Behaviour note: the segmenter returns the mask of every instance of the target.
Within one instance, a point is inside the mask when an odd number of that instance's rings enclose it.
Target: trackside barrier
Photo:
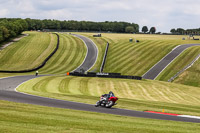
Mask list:
[[[55,54],[59,47],[59,43],[60,45],[59,40],[59,35],[57,33],[53,33],[57,35],[57,45],[53,52],[42,62],[42,64],[35,68],[31,69],[23,70],[15,71],[1,70],[0,71],[0,72],[5,73],[21,73],[32,72],[37,70],[43,67],[44,67],[44,66],[49,59]]]
[[[76,72],[72,72],[70,73],[69,74],[69,75],[74,76],[89,77],[96,77],[111,78],[116,78],[131,79],[142,80],[142,77],[138,76],[132,76],[122,75],[119,73],[100,73],[88,72],[87,74]]]
[[[101,74],[103,71],[106,60],[107,55],[109,46],[109,43],[107,41],[107,46],[106,47],[104,56],[100,70]]]

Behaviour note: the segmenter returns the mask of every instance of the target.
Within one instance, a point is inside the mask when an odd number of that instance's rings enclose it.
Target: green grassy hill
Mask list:
[[[180,55],[165,69],[157,78],[157,80],[167,81],[172,77],[178,72],[181,70],[191,62],[200,54],[200,46],[193,46],[195,47],[191,47],[187,49]],[[194,75],[190,75],[191,74],[193,73],[191,73],[188,75],[187,76],[188,78],[184,77],[189,80],[190,80],[190,78],[195,79],[194,81],[195,83],[197,79],[200,83],[200,78],[199,78],[195,76],[194,78]],[[194,65],[196,66],[193,67],[189,69],[191,70],[197,74],[197,75],[200,74],[198,70],[198,66]],[[182,77],[179,77],[175,80],[178,80]],[[194,84],[189,84],[187,85],[192,85],[197,86]],[[185,84],[184,82],[183,84]]]
[[[55,48],[57,43],[57,39],[56,35],[50,33],[32,32],[25,32],[30,35],[29,36],[13,44],[0,52],[0,70],[21,70],[30,69],[39,66],[45,59]],[[67,72],[72,71],[78,67],[83,61],[86,55],[87,48],[86,47],[82,41],[78,38],[71,35],[65,34],[59,34],[60,38],[60,45],[58,50],[52,57],[45,65],[43,68],[39,69],[39,73],[42,74],[64,74]],[[19,74],[12,74],[2,73],[1,72],[0,77],[4,77],[14,75],[21,75]]]
[[[60,38],[60,45],[58,50],[55,54],[47,63],[43,68],[38,71],[42,74],[64,74],[68,72],[72,71],[78,67],[79,66],[80,66],[84,59],[85,58],[87,49],[84,43],[78,38],[71,35],[65,34],[59,34]]]
[[[200,60],[199,60],[195,62],[192,67],[191,67],[182,73],[179,77],[175,79],[174,83],[178,83],[188,85],[200,87]]]
[[[106,42],[110,42],[110,48],[109,46],[108,54],[104,70],[104,72],[114,72],[121,73],[127,75],[136,75],[141,76],[145,73],[154,65],[173,49],[175,47],[178,45],[185,44],[200,43],[200,41],[192,40],[187,39],[187,36],[181,35],[158,35],[140,34],[142,35],[134,34],[118,34],[104,33],[101,38],[96,38],[92,37],[93,33],[81,33],[84,35],[91,38],[97,45],[102,46],[106,44]],[[188,49],[183,53],[170,65],[165,69],[157,79],[158,80],[167,81],[179,71],[193,60],[200,52],[200,46],[195,46],[197,47],[192,47]],[[129,38],[133,38],[133,42],[129,42]],[[135,43],[135,40],[139,40],[139,43]],[[185,84],[191,84],[184,80]],[[182,40],[182,38],[186,38],[186,40]],[[198,77],[198,83],[200,81]],[[101,53],[105,50],[100,51]],[[196,70],[194,67],[193,71]],[[192,75],[188,77],[193,77]],[[194,71],[198,73],[200,72]]]
[[[1,51],[0,52],[0,70],[25,70],[29,69],[34,68],[40,65],[49,54],[55,49],[57,41],[56,36],[56,35],[50,33],[36,32],[25,32],[25,33],[30,35],[18,41],[9,46],[5,49]]]
[[[21,85],[17,90],[23,92],[47,97],[51,97],[59,99],[74,101],[82,102],[86,103],[93,104],[99,99],[99,96],[110,91],[113,91],[119,99],[119,103],[116,107],[122,108],[138,110],[147,110],[162,111],[163,108],[168,112],[181,114],[198,115],[200,116],[200,96],[199,98],[200,89],[199,88],[165,82],[148,80],[143,81],[122,79],[97,78],[76,77],[68,76],[45,76],[47,77],[42,77],[31,80]]]

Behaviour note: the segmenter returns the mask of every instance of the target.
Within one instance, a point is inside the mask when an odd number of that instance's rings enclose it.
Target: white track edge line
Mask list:
[[[193,118],[194,119],[200,119],[200,116],[196,116],[186,115],[178,115],[178,117]]]

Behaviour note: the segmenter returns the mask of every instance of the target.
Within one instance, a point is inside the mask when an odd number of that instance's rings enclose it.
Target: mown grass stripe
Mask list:
[[[73,36],[66,34],[60,34],[60,48],[59,48],[57,53],[53,56],[51,60],[48,61],[45,68],[39,70],[41,74],[42,73],[48,73],[55,74],[53,73],[59,74],[68,72],[73,70],[79,66],[83,61],[86,54],[86,48],[82,41],[79,39]]]
[[[32,91],[41,92],[48,92],[46,89],[46,85],[48,84],[49,80],[53,79],[55,77],[46,77],[44,78],[38,82],[37,82],[34,84],[32,89],[34,90]]]
[[[81,77],[78,77],[71,79],[69,83],[69,87],[68,85],[70,93],[73,94],[79,95],[82,94],[80,90],[80,80],[83,78]]]
[[[120,58],[120,60],[115,62],[115,65],[118,64],[113,70],[113,71],[117,71],[121,70],[123,74],[123,69],[126,68],[122,66],[128,66],[125,64],[131,65],[135,62],[134,61],[133,57],[126,56],[122,56],[124,57]],[[141,55],[140,58],[146,57],[146,55],[150,55],[148,54],[153,52],[151,51],[155,51],[153,49],[151,50],[146,53]],[[131,49],[128,51],[126,52],[128,53],[133,50]],[[129,63],[131,62],[131,59],[133,63]]]
[[[68,43],[69,38],[65,38],[64,36],[61,36],[62,40],[61,43],[62,47],[60,47],[58,54],[51,60],[52,62],[53,63],[49,62],[52,64],[48,64],[50,65],[46,68],[50,68],[46,70],[46,73],[49,72],[53,73],[58,69],[61,67],[61,62],[63,61],[67,61],[64,59],[68,59],[71,54],[72,48],[74,46],[72,46],[68,44],[69,42]],[[66,52],[65,54],[65,50],[69,50]]]
[[[68,48],[70,49],[71,47],[69,44],[69,46],[64,44],[64,43],[68,43],[68,39],[66,39],[62,36],[61,35],[60,43],[61,45],[58,52],[56,53],[58,54],[55,54],[54,58],[52,58],[51,62],[50,60],[47,67],[43,69],[45,70],[42,72],[46,73],[49,72],[53,72],[57,70],[60,66],[60,62],[61,64],[62,60],[65,60],[62,58],[66,58],[64,57],[68,55],[66,55],[64,50]],[[72,50],[68,50],[70,51]]]
[[[70,43],[71,41],[70,45],[66,45],[69,46],[69,51],[67,51],[67,54],[65,54],[61,55],[62,59],[62,61],[61,59],[58,63],[57,61],[58,65],[58,68],[53,71],[55,73],[59,73],[57,72],[64,70],[62,69],[68,67],[68,70],[71,70],[71,68],[69,67],[73,66],[69,64],[73,64],[72,59],[72,57],[73,59],[75,54],[74,47],[77,47],[73,44],[75,44],[71,38],[70,39]],[[65,52],[63,49],[63,53],[65,53]],[[68,49],[67,46],[66,49]]]
[[[126,66],[128,65],[126,64],[131,65],[135,66],[133,64],[134,62],[138,64],[138,62],[135,62],[134,59],[134,57],[137,59],[136,57],[139,57],[137,56],[139,53],[135,51],[140,51],[140,53],[146,53],[142,51],[145,51],[144,47],[146,47],[146,49],[148,49],[152,46],[150,45],[146,45],[148,46],[144,45],[143,47],[141,44],[138,50],[137,47],[135,49],[134,47],[130,49],[130,47],[128,51],[125,52],[128,53],[129,53],[128,55],[124,56],[122,57],[124,58],[119,58],[119,56],[114,57],[117,59],[120,59],[118,60],[112,59],[112,60],[114,63],[108,65],[109,62],[107,62],[106,66],[110,66],[112,68],[117,65],[117,66],[120,70],[120,68],[124,69],[120,66]],[[130,53],[133,53],[132,55],[134,56],[132,56],[130,58]],[[116,72],[119,70],[114,70],[112,71]],[[130,63],[130,61],[131,59],[133,62]],[[123,54],[119,54],[117,55],[121,55]],[[108,55],[108,59],[109,61],[109,57]],[[113,68],[117,69],[116,67]],[[121,71],[122,73],[124,72],[122,71]],[[127,60],[128,58],[129,60]],[[128,61],[129,63],[127,63]],[[124,65],[125,64],[127,65]]]
[[[48,46],[50,42],[51,36],[50,38],[50,34],[46,33],[32,32],[26,32],[30,35],[26,37],[15,43],[14,43],[2,51],[0,53],[1,53],[0,56],[1,61],[0,62],[0,69],[3,70],[14,70],[31,69],[34,65],[35,67],[37,66],[44,60],[46,56],[48,56],[51,51],[47,52],[45,52],[46,54],[45,56],[41,58],[40,56],[45,50]],[[56,44],[51,44],[52,46],[56,46]],[[36,60],[37,60],[37,62],[33,62]]]

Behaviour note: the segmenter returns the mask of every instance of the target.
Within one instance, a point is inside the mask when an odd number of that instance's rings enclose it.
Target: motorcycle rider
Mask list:
[[[95,107],[101,106],[105,106],[109,108],[113,106],[114,105],[116,105],[115,101],[116,102],[118,100],[117,96],[116,98],[114,94],[111,90],[109,93],[110,94],[105,94],[101,95],[100,100],[96,102],[98,103],[95,104]],[[111,101],[113,102],[108,102],[111,97],[113,97]]]
[[[113,92],[111,91],[110,90],[109,94],[105,94],[100,97],[104,97],[100,99],[100,101],[101,103],[104,99],[106,103],[107,102],[109,98],[113,96]]]

